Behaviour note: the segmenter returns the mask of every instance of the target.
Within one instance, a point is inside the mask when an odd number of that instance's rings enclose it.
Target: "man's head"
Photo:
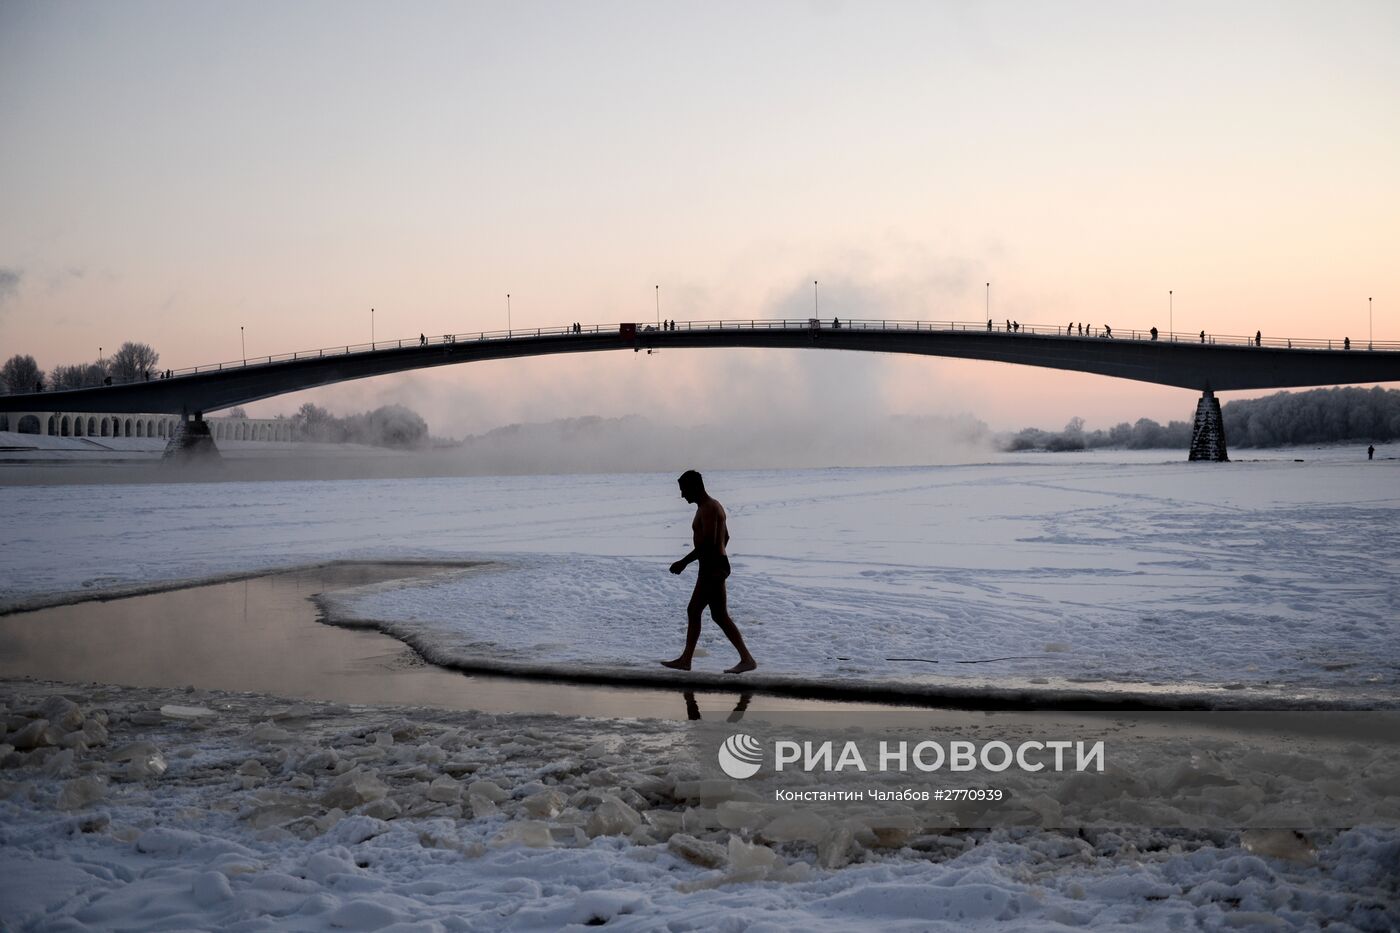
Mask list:
[[[706,497],[703,479],[700,473],[692,469],[685,472],[678,478],[678,483],[683,498],[690,503],[694,503]]]

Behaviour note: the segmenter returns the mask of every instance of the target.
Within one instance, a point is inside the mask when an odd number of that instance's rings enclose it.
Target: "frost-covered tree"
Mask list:
[[[49,377],[49,384],[54,390],[83,388],[102,385],[105,378],[109,373],[103,360],[96,363],[61,365],[55,366]]]
[[[127,341],[110,358],[110,367],[114,380],[120,382],[139,381],[148,372],[154,370],[159,360],[159,354],[149,344]]]
[[[27,354],[15,354],[0,369],[0,381],[8,393],[25,393],[34,391],[42,379],[42,371],[34,357]]]

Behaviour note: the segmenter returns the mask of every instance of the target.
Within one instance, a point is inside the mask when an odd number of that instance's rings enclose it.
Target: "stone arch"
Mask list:
[[[72,436],[76,437],[80,437],[84,435],[84,429],[85,419],[80,415],[73,418],[73,432]]]
[[[64,414],[61,418],[59,425],[59,436],[66,437],[71,436],[72,423],[70,417]]]
[[[139,438],[145,436],[144,430],[145,426],[144,421],[138,418],[135,423],[135,436]]]
[[[98,433],[98,423],[96,417],[91,416],[87,419],[86,436],[92,436]]]
[[[41,424],[38,416],[30,414],[18,416],[16,428],[15,429],[16,433],[29,434],[37,434],[41,433]]]
[[[0,431],[10,431],[9,416],[6,414],[0,413]]]
[[[123,431],[123,436],[131,438],[133,429],[132,419],[127,418],[124,420]]]
[[[49,436],[58,436],[59,420],[57,415],[49,415],[45,421],[45,429],[44,433]]]

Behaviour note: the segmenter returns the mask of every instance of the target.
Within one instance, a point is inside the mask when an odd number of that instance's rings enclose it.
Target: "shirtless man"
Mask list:
[[[691,562],[698,561],[700,566],[694,591],[687,608],[688,626],[685,650],[677,659],[660,662],[667,668],[689,671],[701,629],[701,616],[705,607],[709,606],[712,618],[739,652],[740,661],[725,673],[741,673],[755,669],[757,664],[745,645],[742,635],[727,611],[726,579],[730,573],[730,564],[725,548],[729,540],[726,514],[721,504],[706,493],[700,472],[688,470],[677,479],[684,501],[697,505],[697,510],[692,525],[694,548],[687,555],[670,566],[671,573],[680,575]]]

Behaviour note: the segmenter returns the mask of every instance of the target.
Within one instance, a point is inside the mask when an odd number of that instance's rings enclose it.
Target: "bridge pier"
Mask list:
[[[216,446],[208,423],[203,418],[202,412],[196,412],[193,418],[186,417],[172,434],[165,448],[162,458],[164,462],[186,463],[218,461],[222,459]]]
[[[1220,403],[1211,390],[1205,390],[1198,403],[1193,427],[1192,440],[1188,461],[1229,462]]]

